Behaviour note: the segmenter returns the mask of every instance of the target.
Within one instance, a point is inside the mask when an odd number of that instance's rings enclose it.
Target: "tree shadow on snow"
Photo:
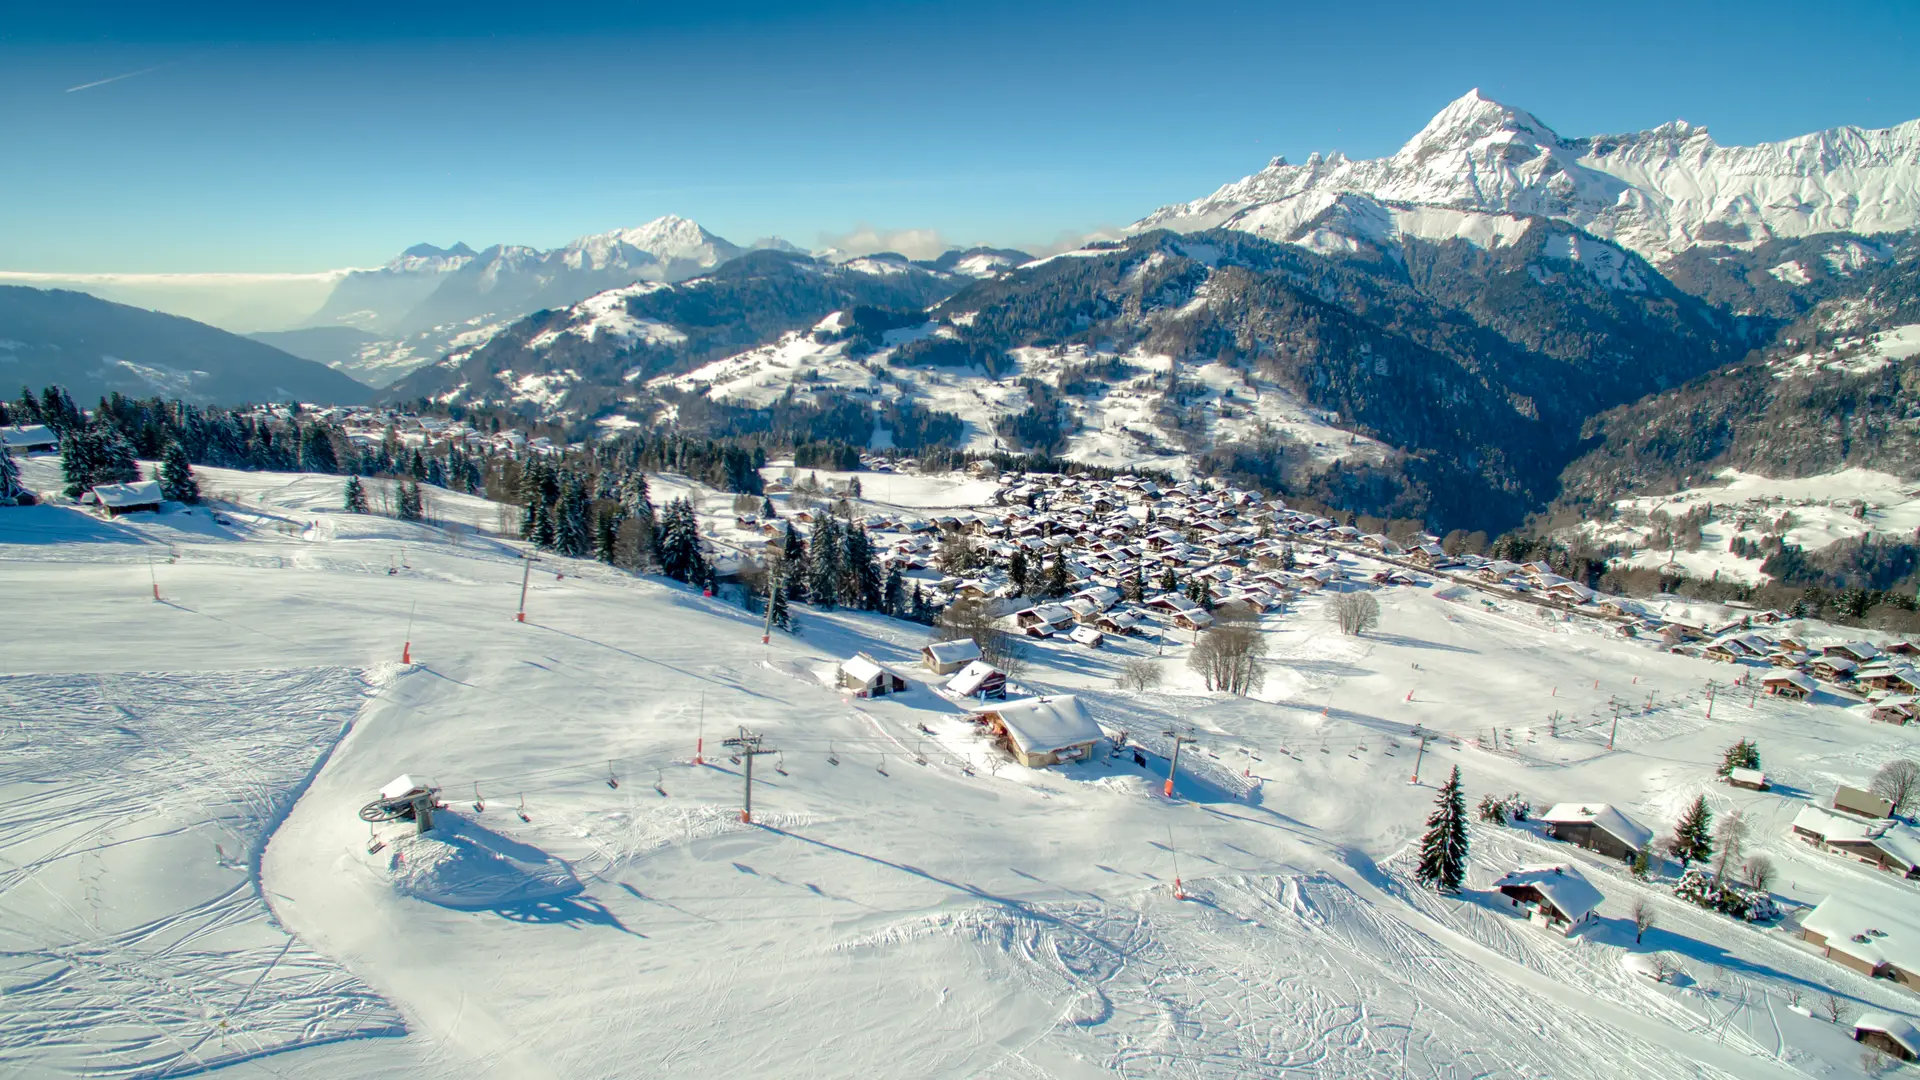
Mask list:
[[[99,519],[88,513],[72,507],[48,505],[0,508],[0,544],[41,545],[72,543],[116,544],[134,546],[159,546],[156,541],[138,531],[112,521]]]
[[[1479,650],[1449,644],[1376,631],[1370,631],[1364,636],[1365,640],[1393,646],[1450,652],[1471,655],[1479,655]]]

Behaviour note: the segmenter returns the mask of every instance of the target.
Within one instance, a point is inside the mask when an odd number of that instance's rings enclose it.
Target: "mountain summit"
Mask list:
[[[1677,120],[1645,132],[1566,139],[1529,112],[1491,100],[1475,90],[1450,103],[1391,157],[1365,160],[1315,154],[1299,166],[1280,160],[1197,201],[1163,207],[1132,227],[1196,231],[1223,225],[1287,242],[1312,242],[1317,218],[1344,195],[1377,205],[1372,215],[1431,240],[1470,234],[1510,234],[1492,222],[1462,222],[1455,216],[1416,213],[1423,209],[1486,217],[1552,217],[1613,241],[1658,263],[1698,244],[1746,245],[1825,232],[1882,233],[1920,227],[1920,119],[1888,129],[1837,128],[1775,143],[1721,148],[1705,128]]]

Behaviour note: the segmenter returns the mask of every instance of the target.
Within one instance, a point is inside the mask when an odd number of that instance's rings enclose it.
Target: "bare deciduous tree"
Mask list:
[[[1333,597],[1328,607],[1328,617],[1337,624],[1343,634],[1358,636],[1378,626],[1380,614],[1378,602],[1371,594],[1362,592],[1344,592]]]
[[[935,622],[930,637],[937,641],[971,638],[980,648],[984,659],[1011,678],[1019,676],[1025,669],[1025,651],[1017,637],[999,628],[987,601],[959,599],[948,605]]]
[[[1724,884],[1729,867],[1738,866],[1748,838],[1750,828],[1741,811],[1734,810],[1728,813],[1722,818],[1715,832],[1716,857],[1715,862],[1715,880]]]
[[[1874,776],[1870,788],[1872,793],[1886,799],[1893,804],[1894,814],[1905,816],[1913,811],[1916,802],[1920,800],[1920,765],[1913,761],[1904,759],[1889,762],[1881,767]]]
[[[1636,899],[1631,913],[1636,930],[1636,944],[1640,943],[1645,932],[1655,926],[1655,913],[1652,906],[1644,896]]]
[[[1769,891],[1775,876],[1775,867],[1771,859],[1764,855],[1755,855],[1747,860],[1743,867],[1743,873],[1748,885],[1756,890]]]
[[[1261,664],[1268,650],[1263,635],[1250,625],[1222,621],[1199,637],[1189,657],[1189,666],[1202,677],[1208,689],[1224,691],[1243,696],[1259,688],[1265,679]]]
[[[1845,1001],[1836,994],[1828,993],[1821,1002],[1821,1010],[1828,1020],[1835,1024],[1840,1024],[1846,1016],[1849,1010]]]
[[[1126,660],[1116,681],[1120,687],[1138,692],[1142,692],[1159,686],[1163,677],[1160,667],[1148,658],[1137,657]]]

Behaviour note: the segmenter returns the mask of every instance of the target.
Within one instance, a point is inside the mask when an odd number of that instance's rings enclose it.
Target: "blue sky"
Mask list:
[[[1603,5],[1364,3],[1302,5],[1273,1],[1244,4],[1023,3],[492,5],[326,4],[323,11],[266,11],[275,5],[62,4],[8,17],[0,36],[0,269],[68,272],[305,271],[377,263],[414,241],[558,245],[577,235],[681,213],[740,243],[772,233],[814,247],[858,231],[928,231],[949,242],[1037,246],[1134,219],[1166,202],[1196,197],[1283,154],[1296,161],[1317,148],[1368,157],[1391,152],[1448,101],[1472,87],[1533,112],[1566,136],[1637,129],[1678,117],[1708,125],[1723,144],[1771,140],[1842,124],[1881,127],[1920,116],[1920,3],[1615,2]]]

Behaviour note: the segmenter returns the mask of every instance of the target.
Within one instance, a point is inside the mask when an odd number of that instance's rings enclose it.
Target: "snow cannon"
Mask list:
[[[407,820],[414,821],[416,834],[423,834],[431,830],[433,811],[441,805],[438,800],[439,788],[418,783],[409,775],[403,774],[379,790],[379,797],[365,805],[359,810],[359,818],[371,824]]]

